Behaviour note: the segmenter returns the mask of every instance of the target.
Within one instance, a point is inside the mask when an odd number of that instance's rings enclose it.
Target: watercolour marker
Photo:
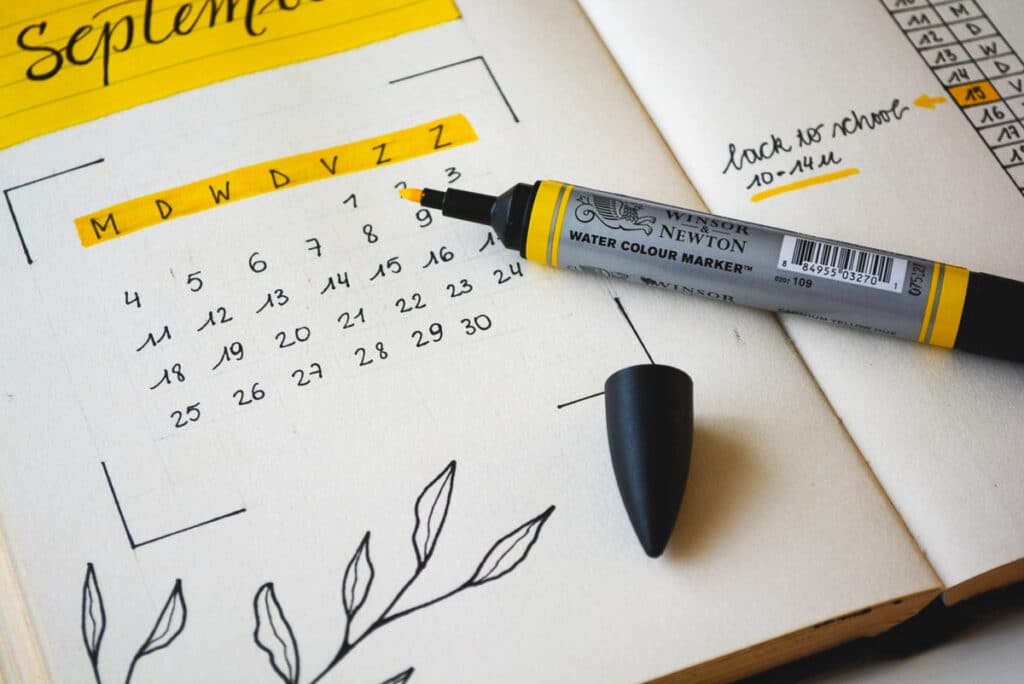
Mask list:
[[[1024,283],[947,264],[816,237],[554,181],[540,181],[532,185],[518,184],[497,197],[459,190],[402,189],[402,197],[455,218],[490,225],[504,245],[532,261],[604,275],[767,310],[797,314],[838,325],[1019,362],[1024,361],[1024,344],[1020,323]]]

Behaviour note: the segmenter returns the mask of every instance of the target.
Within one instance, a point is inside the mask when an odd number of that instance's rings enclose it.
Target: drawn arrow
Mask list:
[[[914,104],[919,107],[931,109],[934,109],[936,104],[940,104],[948,101],[945,97],[931,97],[927,94],[923,94],[914,100]]]

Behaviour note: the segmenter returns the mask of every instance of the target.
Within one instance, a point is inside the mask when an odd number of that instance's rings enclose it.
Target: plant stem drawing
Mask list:
[[[129,666],[124,684],[130,684],[135,668],[141,658],[169,646],[185,627],[187,616],[187,608],[182,590],[181,580],[177,579],[167,600],[146,640],[136,652]],[[102,684],[102,679],[99,669],[99,652],[106,626],[106,614],[102,596],[93,565],[90,561],[87,565],[86,577],[83,584],[81,625],[83,639],[96,683]]]
[[[352,636],[351,627],[354,618],[367,599],[374,579],[374,568],[370,554],[370,532],[366,532],[346,568],[342,582],[342,604],[346,619],[340,645],[331,660],[310,680],[310,684],[317,684],[357,646],[377,630],[399,619],[450,598],[467,589],[484,585],[510,573],[524,561],[537,540],[543,526],[554,510],[553,505],[499,539],[492,545],[469,578],[445,593],[418,604],[399,608],[400,601],[427,566],[434,552],[447,517],[453,490],[456,462],[452,460],[423,490],[415,501],[415,522],[411,538],[416,558],[416,564],[411,576],[401,587],[376,619],[357,636]],[[272,581],[260,586],[254,598],[255,628],[253,635],[256,645],[268,655],[272,669],[285,684],[300,684],[300,657],[293,631],[278,602]],[[383,684],[406,684],[414,672],[411,667],[386,680]]]

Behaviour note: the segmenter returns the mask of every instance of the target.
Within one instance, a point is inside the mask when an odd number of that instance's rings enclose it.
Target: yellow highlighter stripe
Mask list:
[[[567,209],[574,185],[565,185],[563,195],[551,239],[552,245],[549,263],[553,266],[559,266],[558,256],[562,230]]]
[[[41,135],[190,90],[245,75],[346,51],[460,18],[454,0],[364,0],[360,2],[271,2],[267,0],[191,0],[4,0],[0,8],[0,149]],[[325,69],[345,69],[337,63]],[[204,131],[192,131],[197,140]]]
[[[952,349],[956,341],[964,306],[969,278],[969,271],[961,267],[949,265],[945,265],[945,273],[937,307],[937,311],[932,325],[933,329],[928,340],[929,344]]]
[[[932,275],[930,281],[929,292],[923,315],[918,340],[921,344],[925,342],[934,311],[934,304],[939,277],[941,264],[934,262]]]
[[[454,115],[359,141],[246,166],[190,183],[132,199],[91,212],[74,220],[82,247],[90,247],[149,227],[253,197],[339,176],[368,170],[451,149],[478,140],[477,134],[464,114]]]
[[[557,202],[560,194],[566,184],[554,181],[542,181],[537,190],[530,215],[526,239],[525,255],[527,259],[541,263],[548,263],[548,255],[547,248],[556,215]]]

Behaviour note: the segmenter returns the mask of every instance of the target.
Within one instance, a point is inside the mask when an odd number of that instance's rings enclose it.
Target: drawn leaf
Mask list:
[[[395,675],[380,684],[405,684],[410,680],[415,668],[411,667]]]
[[[491,547],[467,584],[471,586],[477,586],[499,578],[512,571],[525,560],[530,550],[536,541],[544,524],[554,510],[555,506],[551,506],[546,510],[500,539]]]
[[[149,636],[137,654],[135,659],[169,646],[184,628],[187,620],[187,610],[182,591],[181,579],[177,579],[171,593],[160,614]]]
[[[253,634],[256,644],[269,655],[271,664],[276,673],[288,684],[298,684],[300,669],[298,647],[291,627],[284,615],[276,597],[272,583],[268,582],[259,589],[254,598],[254,607],[256,622],[256,627]]]
[[[456,464],[453,459],[442,472],[429,483],[416,500],[415,509],[416,522],[412,537],[413,544],[417,555],[418,565],[422,568],[431,557],[445,522],[452,493]]]
[[[369,551],[370,532],[366,532],[357,550],[350,561],[346,569],[343,581],[342,596],[346,614],[350,618],[356,613],[366,600],[374,577],[374,570]]]
[[[105,628],[106,617],[101,593],[96,578],[93,564],[90,561],[87,565],[87,571],[83,585],[82,602],[82,633],[86,649],[90,659],[95,666],[97,662],[101,643]]]

